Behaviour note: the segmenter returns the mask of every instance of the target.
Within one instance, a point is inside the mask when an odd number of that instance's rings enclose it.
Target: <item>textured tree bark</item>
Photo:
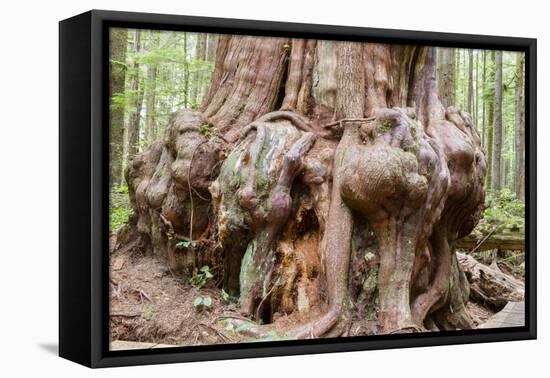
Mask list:
[[[455,104],[455,73],[456,67],[455,49],[449,48],[439,50],[440,57],[438,65],[438,89],[441,101],[444,107],[450,106]]]
[[[175,114],[163,139],[135,159],[127,173],[134,212],[133,225],[155,253],[166,258],[172,270],[185,275],[205,263],[220,269],[224,290],[239,296],[239,308],[254,324],[249,334],[265,335],[275,330],[278,334],[302,338],[345,335],[359,307],[375,308],[380,333],[421,331],[427,329],[464,329],[473,326],[465,308],[470,287],[453,250],[455,241],[471,232],[483,210],[486,164],[478,136],[468,114],[442,105],[437,90],[435,49],[423,47],[221,35],[217,47],[215,69],[201,112],[181,111]],[[178,240],[185,240],[191,245],[181,252],[176,246]]]
[[[517,198],[523,199],[525,190],[524,182],[525,180],[524,169],[524,85],[523,81],[524,70],[523,68],[524,64],[522,54],[517,54],[516,61],[516,76],[515,99],[515,168],[514,187]]]
[[[193,75],[193,83],[192,100],[191,102],[193,107],[200,105],[199,100],[202,96],[203,92],[202,83],[202,72],[195,72]],[[206,61],[207,47],[207,38],[208,34],[198,34],[195,49],[195,54],[194,58],[197,60]]]
[[[112,28],[109,35],[110,39],[109,43],[110,49],[109,80],[110,85],[109,90],[109,98],[111,99],[116,95],[124,92],[126,70],[125,70],[128,30]],[[109,160],[110,168],[110,179],[113,186],[119,185],[123,179],[122,170],[123,152],[124,130],[124,110],[122,105],[112,106],[114,105],[111,100],[110,125],[109,124],[110,135],[110,156]]]
[[[467,104],[466,111],[469,113],[473,115],[474,114],[473,107],[473,101],[474,97],[473,93],[473,50],[469,48],[468,53],[468,87]]]
[[[150,64],[147,67],[147,78],[145,102],[146,108],[145,133],[145,138],[147,145],[151,145],[154,141],[155,137],[156,125],[155,115],[156,107],[155,105],[156,101],[156,84],[157,70],[156,66]],[[159,47],[160,35],[156,32],[151,30],[149,33],[149,50],[153,50]]]
[[[494,140],[495,106],[496,92],[495,94],[496,85],[492,87],[492,92],[487,102],[487,131],[486,129],[487,136],[486,141],[487,159],[489,170],[488,168],[486,179],[486,186],[487,190],[493,190],[493,181],[492,183],[493,172]],[[490,51],[490,59],[494,67],[496,64],[496,55],[495,51]],[[496,78],[494,72],[491,75],[491,82],[495,82]]]
[[[494,113],[493,132],[492,171],[492,179],[491,190],[500,190],[502,186],[501,175],[501,159],[502,137],[502,89],[503,84],[502,79],[502,51],[495,51],[495,88]]]
[[[483,94],[481,99],[482,103],[482,128],[481,132],[482,146],[486,149],[486,143],[487,139],[486,134],[486,102],[484,94],[485,94],[486,78],[487,77],[486,66],[487,54],[485,50],[483,52],[483,57],[482,80],[482,94]]]
[[[141,85],[140,65],[136,58],[132,66],[132,75],[130,83],[130,90],[133,96],[133,110],[129,115],[127,131],[128,134],[127,139],[127,156],[128,166],[134,157],[139,151],[139,146],[140,140],[139,129],[144,90],[142,83]],[[133,51],[136,56],[141,51],[141,32],[137,28],[134,32],[133,41]]]

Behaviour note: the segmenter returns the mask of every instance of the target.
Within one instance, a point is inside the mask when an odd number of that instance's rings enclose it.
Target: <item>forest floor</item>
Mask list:
[[[197,288],[185,281],[174,276],[163,262],[151,254],[145,254],[138,246],[117,251],[111,254],[110,300],[111,306],[110,322],[111,340],[118,340],[177,345],[196,345],[236,343],[254,341],[247,337],[245,328],[233,327],[230,319],[239,319],[248,320],[239,313],[237,305],[228,301],[222,290],[214,287]],[[348,334],[354,336],[372,335],[378,333],[376,321],[355,316]],[[468,308],[477,328],[487,321],[494,312],[474,302],[468,302]],[[196,306],[195,300],[199,298],[210,298],[211,302],[210,306]],[[502,270],[507,269],[503,263]]]

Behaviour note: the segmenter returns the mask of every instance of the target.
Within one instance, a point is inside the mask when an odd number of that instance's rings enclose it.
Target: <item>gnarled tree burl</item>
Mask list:
[[[353,316],[376,313],[380,333],[472,328],[472,321],[465,306],[469,296],[469,284],[456,259],[454,241],[470,233],[483,211],[486,161],[469,115],[452,107],[445,109],[438,98],[433,48],[412,46],[221,35],[211,85],[200,112],[184,110],[174,114],[164,138],[136,158],[126,173],[135,214],[132,224],[140,239],[167,260],[174,274],[188,275],[205,263],[215,268],[225,291],[239,297],[240,310],[256,323],[249,333],[260,335],[275,330],[278,334],[300,338],[345,335]]]

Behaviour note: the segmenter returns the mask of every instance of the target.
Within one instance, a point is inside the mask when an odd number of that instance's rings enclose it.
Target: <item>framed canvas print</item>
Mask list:
[[[60,356],[88,366],[98,367],[528,339],[536,338],[536,183],[535,178],[536,40],[531,39],[118,12],[95,10],[60,22]]]

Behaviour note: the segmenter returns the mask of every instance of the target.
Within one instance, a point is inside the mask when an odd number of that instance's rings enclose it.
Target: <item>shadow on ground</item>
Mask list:
[[[56,343],[41,343],[37,345],[39,346],[38,347],[45,351],[49,353],[57,356],[58,354],[58,344]]]

